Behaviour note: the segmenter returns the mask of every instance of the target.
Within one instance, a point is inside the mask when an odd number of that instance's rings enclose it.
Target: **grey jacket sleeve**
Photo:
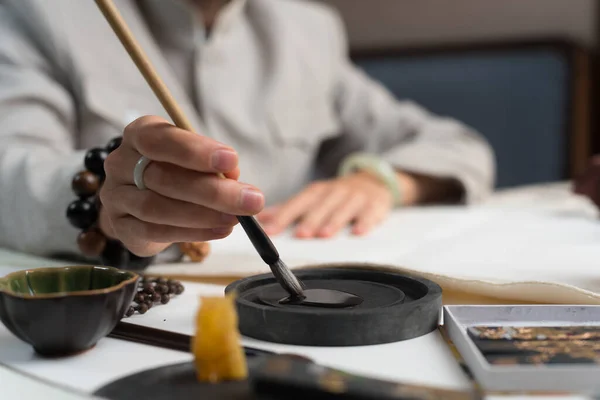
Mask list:
[[[400,101],[381,85],[370,78],[351,63],[348,56],[345,35],[340,19],[336,19],[338,29],[334,36],[338,47],[331,53],[336,54],[337,59],[333,61],[333,72],[338,77],[334,95],[344,135],[335,145],[331,144],[327,149],[330,153],[329,161],[338,162],[350,151],[365,151],[379,154],[400,170],[436,177],[454,178],[461,182],[465,190],[465,202],[475,202],[481,200],[492,190],[494,184],[495,166],[493,153],[487,142],[476,132],[455,120],[436,116],[410,101]]]
[[[58,83],[56,73],[44,52],[27,34],[26,27],[7,6],[0,4],[0,246],[40,255],[76,251],[77,231],[68,224],[65,215],[66,206],[75,198],[70,189],[72,175],[82,168],[84,152],[74,150],[76,115],[72,98],[64,87]]]

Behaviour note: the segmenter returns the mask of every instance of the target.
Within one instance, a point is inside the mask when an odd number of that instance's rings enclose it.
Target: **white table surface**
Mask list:
[[[190,360],[192,356],[184,353],[140,345],[109,338],[101,340],[95,348],[83,354],[69,358],[48,360],[36,356],[30,347],[10,334],[4,326],[0,326],[0,399],[18,399],[38,398],[42,395],[47,399],[76,399],[86,395],[119,377],[150,368]],[[374,377],[412,383],[459,389],[468,387],[469,383],[438,332],[434,332],[420,338],[404,342],[374,346],[339,348],[316,348],[278,345],[244,338],[244,344],[253,347],[304,354],[323,364]],[[223,286],[192,283],[187,283],[185,293],[170,302],[168,306],[157,306],[143,316],[136,315],[128,320],[130,322],[193,335],[192,320],[197,309],[199,295],[222,295]],[[528,207],[553,209],[559,212],[584,212],[593,216],[595,210],[568,193],[568,184],[556,184],[497,193],[487,204],[491,207],[517,207],[521,209]],[[59,388],[49,388],[45,382],[31,381],[32,377],[73,389],[77,392],[67,394]],[[0,276],[8,271],[7,267],[3,268],[0,259]],[[15,373],[15,370],[26,374]],[[11,368],[3,368],[2,364]]]
[[[278,345],[244,338],[244,344],[252,347],[303,354],[311,357],[321,364],[345,369],[352,372],[393,380],[404,380],[452,388],[468,388],[468,382],[439,334],[436,332],[414,340],[384,345],[340,348],[321,348]],[[157,366],[191,360],[191,355],[185,353],[142,345],[109,338],[104,339],[93,349],[81,355],[63,359],[46,359],[36,356],[30,347],[13,336],[3,326],[0,330],[0,360],[4,363],[33,375],[86,392],[91,392],[119,377]],[[198,295],[222,295],[224,286],[187,283],[185,293],[170,302],[168,306],[156,306],[144,315],[135,315],[126,321],[157,328],[189,334],[193,334],[192,320],[197,310]]]

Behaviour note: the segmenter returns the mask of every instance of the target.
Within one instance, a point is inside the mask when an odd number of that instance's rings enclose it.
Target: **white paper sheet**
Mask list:
[[[432,278],[446,288],[511,300],[568,303],[600,304],[600,220],[598,210],[587,199],[569,193],[569,184],[561,183],[496,193],[485,205],[477,207],[436,207],[407,209],[394,212],[385,223],[368,236],[359,238],[345,233],[333,239],[301,240],[293,238],[289,232],[273,239],[284,261],[293,268],[313,264],[343,262],[359,262],[380,264]],[[148,272],[201,277],[239,277],[269,272],[268,268],[257,255],[241,228],[237,227],[233,234],[224,240],[213,242],[211,255],[202,264],[184,263],[152,266]],[[65,264],[0,249],[0,275],[24,268]]]
[[[284,261],[293,268],[318,263],[359,262],[380,264],[434,278],[438,283],[460,290],[482,294],[490,294],[504,298],[546,302],[600,303],[600,256],[600,220],[580,213],[512,208],[483,207],[471,208],[436,208],[398,210],[380,227],[370,235],[360,238],[345,234],[330,240],[299,240],[288,233],[273,239]],[[257,255],[240,227],[228,238],[214,243],[211,255],[201,264],[158,265],[151,268],[151,272],[201,276],[246,276],[269,271]]]

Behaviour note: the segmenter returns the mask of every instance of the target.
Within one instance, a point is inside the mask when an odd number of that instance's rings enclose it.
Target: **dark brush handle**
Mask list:
[[[263,230],[254,217],[244,216],[237,216],[239,221],[256,250],[262,259],[270,268],[276,280],[280,285],[285,290],[293,297],[302,297],[304,286],[281,260],[278,252],[273,244],[267,235]]]
[[[168,331],[120,321],[108,336],[113,338],[173,350],[185,352],[191,352],[191,345],[192,337],[189,335]],[[268,351],[247,347],[243,347],[247,356],[254,356],[272,354],[274,353]]]
[[[279,253],[267,235],[254,217],[248,216],[237,216],[238,220],[255,248],[264,262],[269,265],[275,264],[280,259]]]
[[[123,322],[119,322],[113,330],[108,336],[114,338],[173,350],[185,352],[190,352],[191,340],[192,338],[188,335],[156,329],[135,324]]]

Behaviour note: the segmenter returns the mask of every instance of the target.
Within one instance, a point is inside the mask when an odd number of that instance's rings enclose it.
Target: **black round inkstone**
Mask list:
[[[285,291],[279,287],[271,273],[253,276],[234,282],[225,289],[226,294],[235,290],[237,294],[236,302],[239,318],[239,327],[242,334],[249,337],[275,343],[310,346],[355,346],[381,344],[412,339],[432,332],[438,326],[442,303],[442,291],[438,284],[426,279],[382,270],[382,266],[365,264],[334,264],[318,268],[294,270],[295,275],[305,284],[307,289],[333,289],[353,294],[362,298],[362,302],[355,306],[343,308],[316,307],[282,303],[281,299],[287,298]]]
[[[306,288],[305,293],[310,300],[312,292],[323,291],[332,291],[334,296],[337,293],[346,293],[358,298],[357,304],[349,304],[348,306],[338,305],[332,302],[324,302],[321,304],[303,304],[302,299],[297,301],[290,299],[286,292],[279,284],[275,283],[263,286],[257,298],[264,304],[280,308],[295,307],[346,308],[362,309],[383,307],[403,302],[405,298],[405,294],[398,288],[391,286],[368,281],[336,280],[320,280],[316,279],[305,282]],[[372,293],[379,293],[374,297]]]

